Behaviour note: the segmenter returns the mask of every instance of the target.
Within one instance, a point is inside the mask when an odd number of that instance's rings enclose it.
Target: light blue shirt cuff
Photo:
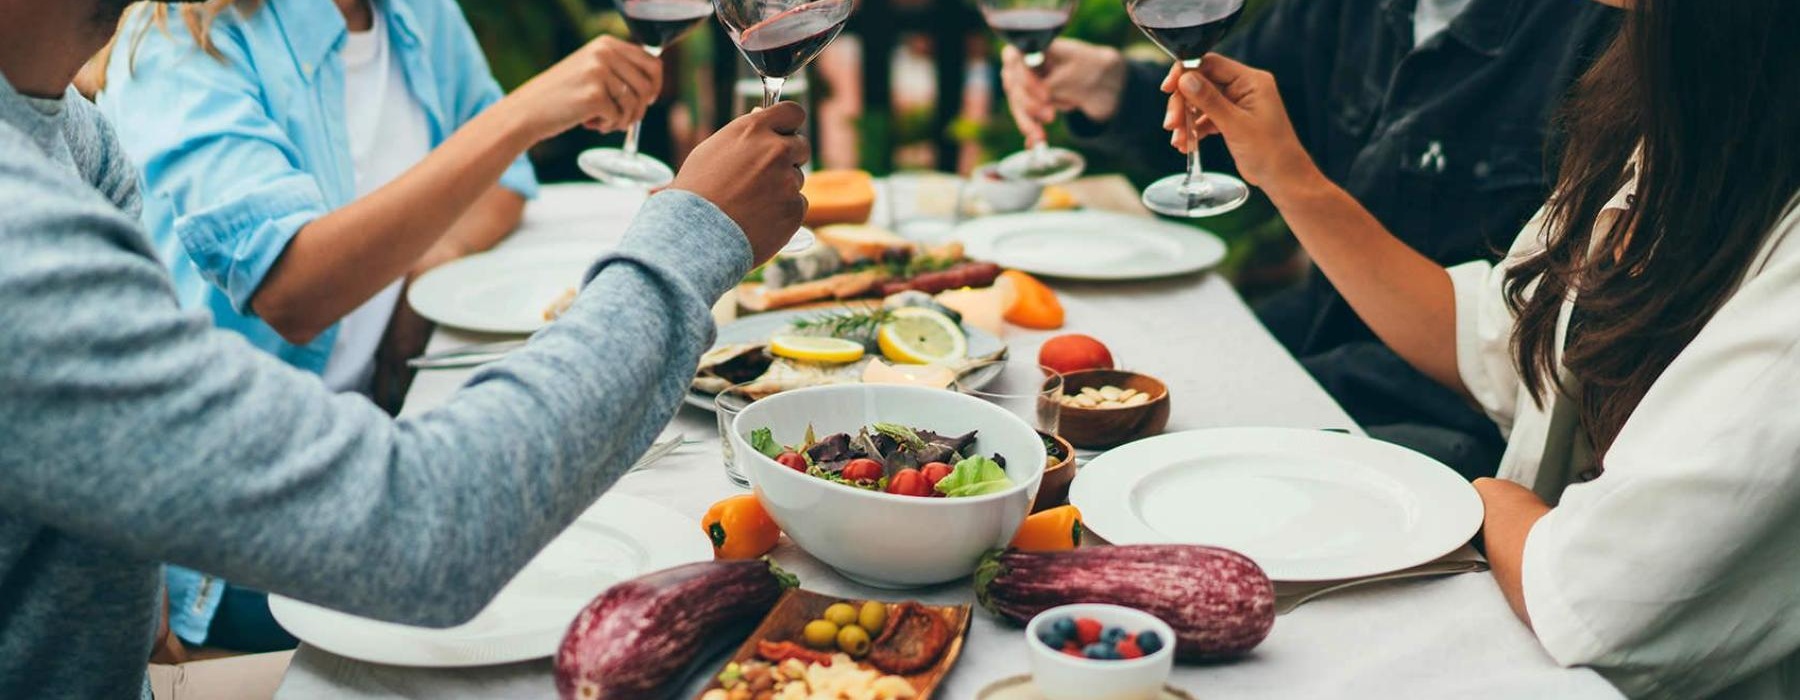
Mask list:
[[[184,643],[201,645],[206,642],[210,625],[216,614],[225,591],[226,580],[174,565],[164,565],[165,584],[170,598],[169,619],[170,628]]]
[[[533,200],[537,198],[539,191],[539,182],[528,156],[522,155],[505,172],[499,180],[500,185],[518,194],[527,200]]]

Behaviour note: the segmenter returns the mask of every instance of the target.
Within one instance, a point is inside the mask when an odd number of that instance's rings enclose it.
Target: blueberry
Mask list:
[[[1108,654],[1113,654],[1117,652],[1109,645],[1102,642],[1097,642],[1088,646],[1083,649],[1083,655],[1089,659],[1102,660],[1110,658]]]
[[[1124,640],[1129,634],[1122,628],[1114,626],[1106,628],[1102,633],[1101,637],[1101,641],[1115,645],[1120,641]]]
[[[1064,639],[1074,639],[1077,635],[1077,626],[1075,620],[1071,617],[1063,617],[1052,621],[1048,628]]]
[[[1052,649],[1061,649],[1066,639],[1063,635],[1059,634],[1053,625],[1040,629],[1037,636],[1040,641]]]
[[[1163,642],[1155,631],[1146,630],[1137,635],[1136,640],[1139,647],[1145,655],[1151,655],[1163,648]]]

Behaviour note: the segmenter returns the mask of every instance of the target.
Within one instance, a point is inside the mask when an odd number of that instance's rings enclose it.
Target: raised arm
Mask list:
[[[1179,76],[1180,97],[1205,115],[1198,126],[1199,135],[1222,134],[1245,180],[1265,191],[1322,272],[1382,340],[1421,371],[1454,390],[1467,394],[1457,364],[1455,295],[1447,270],[1394,237],[1354,198],[1322,174],[1296,136],[1273,76],[1214,53],[1206,57],[1199,73]],[[1177,129],[1176,145],[1185,152],[1195,141],[1173,108],[1164,124]],[[1164,85],[1176,89],[1176,79]]]
[[[16,214],[0,238],[0,387],[0,495],[9,513],[118,550],[120,557],[185,564],[253,586],[357,614],[412,624],[453,625],[475,614],[531,556],[599,497],[666,424],[712,334],[709,308],[752,264],[780,247],[805,213],[797,168],[805,159],[801,110],[791,102],[735,122],[695,152],[703,170],[689,172],[646,205],[622,246],[596,264],[591,280],[570,312],[516,354],[483,370],[445,406],[412,420],[393,421],[360,397],[332,395],[313,378],[178,310],[166,276],[133,224],[97,194],[83,207],[66,200],[84,184],[48,166],[0,163],[0,204]]]

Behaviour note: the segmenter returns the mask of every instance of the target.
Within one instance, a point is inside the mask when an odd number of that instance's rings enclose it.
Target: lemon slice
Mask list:
[[[877,337],[879,348],[888,360],[901,364],[932,364],[956,362],[967,358],[967,337],[959,325],[944,314],[928,308],[912,307],[894,310],[891,320],[881,326]]]
[[[769,351],[774,355],[799,361],[834,364],[843,364],[857,361],[864,356],[865,350],[862,344],[837,338],[808,336],[776,336],[770,340]]]

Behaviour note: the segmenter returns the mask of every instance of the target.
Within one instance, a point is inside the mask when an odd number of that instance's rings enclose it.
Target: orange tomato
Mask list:
[[[1015,270],[1007,270],[1001,277],[1011,286],[1013,293],[1011,302],[1004,315],[1006,321],[1026,328],[1038,330],[1052,330],[1062,328],[1065,320],[1065,312],[1056,295],[1048,286],[1026,273]]]
[[[762,556],[774,548],[782,532],[754,495],[745,494],[728,498],[713,505],[703,518],[702,527],[712,543],[716,559],[750,559]]]
[[[1013,549],[1030,552],[1062,551],[1076,548],[1080,542],[1082,530],[1080,511],[1074,506],[1067,505],[1042,511],[1027,517],[1009,546]]]

